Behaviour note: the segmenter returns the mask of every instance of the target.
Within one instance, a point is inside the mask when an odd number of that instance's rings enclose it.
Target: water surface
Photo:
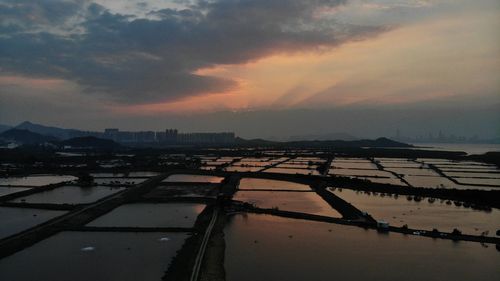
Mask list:
[[[17,233],[23,231],[47,221],[58,216],[62,215],[66,213],[65,211],[45,210],[41,209],[23,208],[0,207],[0,239],[4,238]]]
[[[35,203],[58,204],[82,204],[91,203],[125,189],[122,187],[114,187],[96,186],[90,187],[68,186],[57,187],[57,188],[14,199],[10,202],[27,203]]]
[[[471,172],[465,171],[463,172],[443,172],[448,176],[453,177],[457,177],[476,178],[495,178],[500,180],[500,173],[491,173]]]
[[[456,178],[456,179],[459,183],[471,185],[478,184],[488,185],[492,185],[500,188],[500,178],[464,178],[460,177],[462,178]]]
[[[450,151],[454,151],[465,152],[470,155],[475,154],[483,154],[487,152],[494,151],[500,151],[500,144],[465,144],[443,143],[426,143],[424,144],[415,144],[415,145],[423,147],[419,149],[431,150]]]
[[[300,169],[282,168],[271,168],[264,170],[264,172],[273,173],[293,174],[313,175],[319,175],[319,172],[316,170],[304,169]]]
[[[417,202],[413,200],[409,201],[406,196],[399,196],[397,199],[391,196],[374,195],[347,189],[335,189],[333,193],[361,210],[370,213],[376,220],[384,220],[395,226],[402,226],[406,224],[411,228],[426,230],[432,230],[434,227],[441,231],[450,232],[455,228],[461,230],[464,234],[479,235],[486,231],[488,236],[495,236],[495,232],[500,229],[500,210],[494,209],[490,212],[475,210],[461,206],[455,206],[452,202],[448,202],[450,205],[438,199],[431,203],[426,199]]]
[[[25,177],[18,177],[0,178],[0,185],[24,186],[41,186],[46,185],[75,180],[77,179],[76,177],[67,175],[32,175]]]
[[[211,176],[200,175],[180,174],[174,174],[176,175],[171,175],[162,182],[200,182],[215,183],[219,183],[225,178],[221,177]]]
[[[376,183],[389,184],[396,185],[407,186],[407,184],[403,183],[400,179],[395,177],[391,175],[391,177],[356,177],[354,178],[367,180]]]
[[[441,188],[469,189],[488,190],[494,189],[496,187],[478,186],[472,184],[478,184],[480,181],[472,181],[467,184],[457,184],[447,178],[440,176],[427,176],[409,175],[405,175],[404,178],[405,180],[415,187]]]
[[[234,195],[233,199],[254,204],[258,207],[263,208],[278,208],[279,210],[299,212],[334,217],[341,217],[341,215],[326,202],[314,192],[291,192],[269,191],[239,191]]]
[[[337,161],[333,161],[331,166],[336,168],[345,169],[377,169],[377,167],[372,163],[368,161],[366,162],[351,162]]]
[[[300,184],[292,182],[276,180],[261,179],[255,178],[243,178],[240,180],[239,189],[251,189],[255,190],[264,189],[272,189],[293,190],[312,190],[308,185]]]
[[[161,203],[156,204],[150,203],[136,203],[123,205],[100,217],[89,223],[88,226],[117,227],[184,227],[188,228],[193,226],[199,213],[205,208],[205,204],[183,203]]]
[[[0,186],[0,197],[6,195],[15,193],[27,190],[31,189],[30,188],[14,187],[4,187]]]
[[[115,177],[113,178],[96,178],[95,177],[94,182],[99,185],[133,185],[141,183],[147,180],[148,179],[142,178],[129,178],[119,177]]]
[[[411,175],[430,176],[440,176],[435,171],[427,168],[387,168],[385,169],[398,174],[405,175]]]
[[[146,281],[157,281],[161,279],[167,269],[170,262],[180,248],[188,235],[184,233],[139,233],[117,232],[62,232],[4,259],[0,260],[0,280],[33,281],[33,280],[70,281],[133,281],[137,280]]]
[[[226,281],[272,281],[276,280],[299,281],[310,280],[319,281],[342,280],[359,280],[416,281],[427,280],[431,281],[454,280],[498,280],[500,276],[500,254],[493,245],[484,249],[479,243],[465,242],[457,242],[396,234],[379,234],[375,231],[355,227],[274,217],[269,215],[235,215],[225,228],[226,248],[225,263]]]
[[[230,166],[225,168],[225,171],[244,172],[256,172],[264,168],[262,167],[255,167],[237,166]]]
[[[329,169],[329,174],[344,176],[373,176],[386,177],[390,177],[393,175],[387,171],[383,171],[375,169],[366,170],[346,169]]]

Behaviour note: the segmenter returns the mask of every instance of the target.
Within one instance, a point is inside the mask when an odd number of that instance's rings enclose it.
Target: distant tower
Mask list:
[[[169,143],[176,143],[178,139],[178,130],[176,129],[166,129],[165,133],[166,133],[165,141]]]
[[[115,140],[113,141],[118,141],[119,129],[115,128],[106,128],[104,131],[104,137],[108,139]]]

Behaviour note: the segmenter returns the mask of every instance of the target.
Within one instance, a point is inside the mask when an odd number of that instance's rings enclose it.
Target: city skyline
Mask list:
[[[122,143],[161,143],[166,144],[185,143],[212,143],[227,144],[235,142],[239,138],[246,139],[232,131],[211,131],[207,130],[201,131],[184,131],[173,128],[147,130],[143,129],[135,130],[123,130],[119,128],[105,128],[102,130],[82,130],[78,128],[62,128],[33,123],[28,120],[14,126],[0,126],[0,133],[10,129],[21,130],[25,130],[46,136],[50,136],[62,140],[88,136],[107,139]],[[374,138],[389,138],[397,141],[409,143],[436,143],[489,144],[496,144],[500,142],[499,138],[483,138],[476,134],[466,134],[458,135],[451,133],[445,129],[439,129],[436,131],[428,131],[422,134],[408,135],[399,128],[393,134],[381,135]],[[367,137],[350,135],[346,133],[326,132],[327,133],[297,135],[282,137],[254,138],[282,142],[293,141],[315,141],[340,140],[349,141],[367,139]]]

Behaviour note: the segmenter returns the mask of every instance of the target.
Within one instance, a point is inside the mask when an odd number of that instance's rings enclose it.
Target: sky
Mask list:
[[[116,127],[126,130],[161,130],[172,127],[185,131],[233,131],[243,137],[283,138],[312,134],[345,133],[360,137],[393,136],[397,130],[408,136],[435,134],[440,130],[450,134],[488,138],[500,137],[500,3],[496,0],[249,0],[136,1],[100,0],[0,0],[0,124],[14,125],[26,120],[55,126],[93,130]]]

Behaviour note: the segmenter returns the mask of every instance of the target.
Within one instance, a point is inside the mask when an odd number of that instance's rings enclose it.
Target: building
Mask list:
[[[120,133],[119,129],[115,128],[108,128],[104,130],[104,138],[112,140],[118,142],[119,140],[119,133]]]
[[[177,142],[178,134],[178,130],[176,129],[167,129],[165,132],[166,136],[165,138],[165,142],[170,143],[175,143]]]
[[[230,144],[235,142],[235,134],[231,132],[225,133],[193,133],[177,134],[177,143],[182,144]]]
[[[135,132],[135,142],[140,143],[152,143],[157,141],[156,139],[156,135],[154,131],[138,131],[140,132]]]
[[[167,129],[164,131],[137,131],[139,132],[121,131],[116,128],[106,128],[102,134],[101,132],[103,138],[122,143],[149,143],[172,144],[230,144],[235,142],[235,134],[231,132],[215,133],[179,133],[177,129]]]

